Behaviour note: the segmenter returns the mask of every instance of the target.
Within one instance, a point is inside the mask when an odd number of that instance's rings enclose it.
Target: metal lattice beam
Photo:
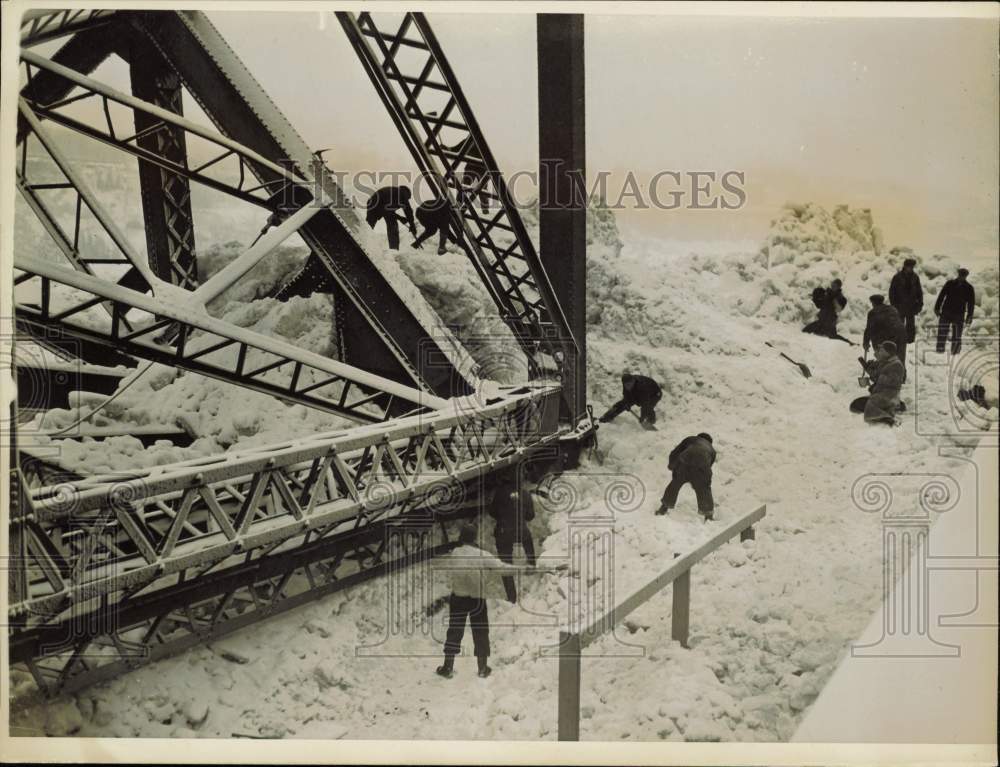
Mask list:
[[[382,421],[404,409],[444,407],[446,400],[209,316],[191,302],[191,294],[177,287],[170,301],[140,293],[36,258],[15,256],[16,311],[19,321],[72,337],[112,346],[128,354],[197,373],[362,422]],[[85,315],[92,306],[106,305],[111,318]],[[169,345],[161,337],[170,330],[177,331]]]
[[[389,31],[378,27],[372,14],[339,12],[338,17],[365,70],[421,170],[433,181],[437,195],[451,204],[454,222],[462,233],[464,246],[500,313],[528,355],[535,372],[552,371],[575,357],[576,342],[500,171],[452,69],[423,14],[405,13],[399,27]],[[496,205],[489,212],[479,209],[488,202]],[[447,144],[442,136],[448,132],[452,137]],[[541,358],[546,353],[554,362]],[[402,57],[404,48],[410,55]]]

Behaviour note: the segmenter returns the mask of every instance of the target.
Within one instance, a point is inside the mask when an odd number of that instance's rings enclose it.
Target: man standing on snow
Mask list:
[[[416,213],[417,220],[425,229],[410,246],[421,249],[423,242],[435,234],[439,234],[438,255],[444,255],[446,251],[446,244],[450,236],[453,242],[458,243],[458,239],[454,232],[450,207],[445,199],[438,199],[421,203],[417,208]]]
[[[513,572],[528,570],[528,566],[506,564],[477,546],[478,529],[475,524],[467,523],[459,531],[459,546],[444,556],[435,559],[435,568],[449,570],[450,591],[449,602],[449,625],[447,630],[444,651],[444,663],[435,672],[449,679],[454,673],[454,658],[460,652],[466,621],[470,624],[473,638],[474,650],[478,665],[478,675],[485,678],[492,673],[487,661],[490,654],[488,608],[482,592],[484,569]],[[537,566],[536,571],[554,571],[567,569],[567,564],[561,563],[554,566]]]
[[[891,341],[884,341],[876,350],[876,364],[873,368],[872,376],[873,382],[869,388],[870,396],[865,406],[864,417],[866,423],[877,424],[896,425],[895,415],[900,401],[900,390],[905,378],[905,370],[902,363],[896,355],[896,344]]]
[[[653,429],[656,421],[655,407],[662,396],[662,390],[659,384],[649,377],[640,375],[633,375],[627,368],[621,375],[622,387],[622,398],[617,402],[599,419],[603,424],[611,421],[625,410],[638,405],[640,409],[640,424],[647,429]]]
[[[908,258],[903,261],[903,266],[892,278],[889,291],[889,304],[896,309],[904,322],[906,333],[906,343],[913,343],[915,339],[915,316],[923,311],[923,293],[919,277],[915,271],[916,259]]]
[[[896,309],[892,306],[886,305],[884,296],[876,294],[869,297],[872,307],[868,314],[863,340],[863,347],[866,353],[872,347],[877,348],[885,341],[893,341],[896,346],[898,356],[904,367],[904,382],[905,380],[905,364],[907,331],[902,319]]]
[[[383,187],[374,192],[367,201],[367,222],[373,230],[380,220],[384,220],[386,224],[386,230],[389,248],[397,251],[399,247],[399,222],[404,221],[412,235],[416,237],[416,228],[413,211],[410,204],[411,194],[409,187],[401,185]]]
[[[523,480],[519,489],[517,476],[514,470],[503,474],[499,479],[487,512],[495,519],[494,537],[498,556],[502,562],[510,565],[513,561],[513,545],[520,542],[530,567],[535,567],[537,561],[532,536],[527,524],[535,517],[533,501],[531,494]],[[512,604],[518,599],[513,576],[504,575],[502,579],[508,599]]]
[[[834,279],[827,289],[817,288],[813,291],[812,298],[813,302],[819,309],[819,314],[816,321],[808,324],[803,328],[803,332],[810,333],[842,341],[854,345],[851,341],[838,334],[837,329],[838,317],[848,302],[842,291],[842,283],[841,279]]]
[[[935,313],[939,318],[937,341],[937,353],[945,352],[945,345],[951,330],[951,353],[956,356],[961,350],[961,341],[964,326],[972,322],[975,302],[975,294],[973,286],[966,279],[969,273],[967,269],[960,268],[957,273],[957,277],[946,282],[941,290],[935,303]]]
[[[671,452],[668,458],[668,468],[672,473],[672,477],[663,494],[660,507],[655,513],[659,515],[666,514],[675,507],[679,492],[684,484],[690,483],[696,494],[699,511],[708,522],[714,518],[714,502],[711,488],[712,470],[716,457],[712,437],[705,432],[697,435],[686,437]]]

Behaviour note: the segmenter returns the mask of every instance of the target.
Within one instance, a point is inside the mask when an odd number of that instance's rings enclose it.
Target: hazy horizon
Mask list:
[[[629,171],[643,183],[658,172],[741,171],[747,204],[738,210],[620,210],[619,219],[625,230],[676,242],[759,243],[785,202],[816,202],[831,210],[837,204],[870,209],[888,247],[907,244],[923,254],[943,253],[975,263],[997,259],[997,180],[1000,169],[996,19],[833,19],[777,17],[589,16],[585,19],[588,184],[593,186],[598,173],[608,173],[612,199]],[[209,17],[312,148],[330,148],[323,158],[335,170],[415,171],[415,167],[332,12],[211,11]],[[506,176],[537,170],[537,79],[534,16],[529,14],[479,14],[471,25],[467,14],[427,14]],[[111,60],[97,74],[127,91],[127,67]],[[192,99],[186,99],[185,112],[194,119],[203,118]]]

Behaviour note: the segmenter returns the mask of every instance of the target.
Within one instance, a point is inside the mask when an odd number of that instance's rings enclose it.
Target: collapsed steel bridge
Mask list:
[[[492,473],[530,461],[564,467],[593,430],[585,402],[585,203],[540,211],[541,250],[535,248],[464,93],[427,19],[421,14],[337,13],[349,43],[418,166],[450,208],[461,245],[528,363],[529,379],[485,395],[452,335],[426,325],[369,254],[362,225],[326,164],[315,155],[202,12],[30,11],[22,20],[16,189],[64,258],[62,264],[25,251],[14,256],[16,325],[19,334],[65,358],[100,365],[155,362],[343,417],[357,426],[282,443],[108,476],[81,476],[44,462],[27,433],[13,434],[9,563],[10,662],[27,669],[45,694],[76,688],[194,645],[453,545],[452,520],[478,512],[479,497]],[[291,284],[297,293],[319,290],[333,294],[336,359],[316,354],[213,317],[206,307],[297,232],[310,254]],[[540,153],[564,172],[542,177],[552,193],[564,192],[584,167],[582,17],[538,16]],[[137,158],[147,254],[137,251],[60,145],[67,129]],[[191,186],[194,182],[258,207],[270,226],[251,246],[207,280],[199,277]],[[113,54],[127,63],[132,93],[120,92],[92,75]],[[47,199],[53,189],[73,194],[75,214],[67,225]],[[89,251],[83,220],[96,222],[116,253]],[[215,130],[183,117],[185,90],[211,120]],[[101,117],[88,120],[69,107],[89,99]],[[62,40],[51,57],[37,54],[39,44]],[[29,159],[46,157],[49,171],[41,178]],[[196,145],[208,159],[191,162],[189,148]]]

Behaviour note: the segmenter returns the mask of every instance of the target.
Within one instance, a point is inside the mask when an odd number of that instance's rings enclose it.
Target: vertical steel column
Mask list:
[[[558,693],[558,741],[579,741],[579,732],[581,679],[581,646],[580,635],[560,632],[559,642]]]
[[[188,179],[139,158],[139,175],[149,263],[155,274],[162,280],[191,289],[198,285],[194,230]],[[183,116],[182,88],[180,79],[155,48],[142,38],[135,38],[130,54],[131,93],[136,97]],[[161,123],[153,116],[135,110],[134,115],[138,146],[165,156],[171,160],[186,165],[186,142],[184,130]]]
[[[574,423],[586,413],[586,232],[587,194],[585,172],[585,118],[584,19],[582,14],[537,14],[537,27],[539,128],[540,257],[546,273],[552,276],[554,292],[577,342],[578,359],[565,361],[563,385],[566,406]]]

